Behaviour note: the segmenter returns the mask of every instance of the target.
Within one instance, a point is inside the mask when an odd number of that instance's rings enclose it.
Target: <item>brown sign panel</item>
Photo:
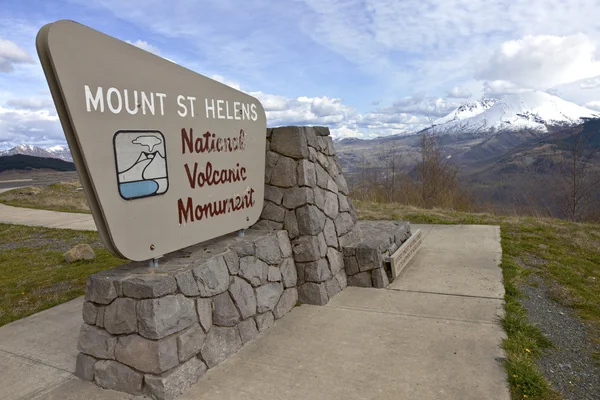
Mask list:
[[[263,206],[266,135],[266,117],[260,102],[253,97],[126,43],[72,21],[59,21],[42,27],[37,38],[37,49],[69,145],[99,232],[108,249],[116,255],[133,260],[151,259],[172,251],[250,226],[258,220]]]

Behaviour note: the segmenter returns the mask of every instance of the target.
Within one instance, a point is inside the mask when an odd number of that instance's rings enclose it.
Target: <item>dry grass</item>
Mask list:
[[[19,188],[6,192],[0,194],[0,203],[12,206],[19,207],[49,210],[65,212],[86,213],[90,213],[89,207],[79,181],[71,181],[52,184],[45,186],[35,186]]]

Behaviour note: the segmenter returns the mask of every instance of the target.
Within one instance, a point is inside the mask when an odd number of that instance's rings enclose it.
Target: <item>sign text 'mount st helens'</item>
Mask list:
[[[263,207],[266,132],[266,117],[260,102],[253,97],[126,43],[71,21],[59,21],[42,27],[37,38],[37,48],[59,116],[99,232],[106,246],[116,255],[133,260],[150,259],[251,225],[258,220]]]

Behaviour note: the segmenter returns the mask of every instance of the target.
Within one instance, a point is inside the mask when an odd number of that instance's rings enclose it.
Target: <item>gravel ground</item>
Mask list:
[[[600,400],[600,367],[591,355],[596,351],[600,351],[600,345],[592,343],[589,329],[576,315],[572,310],[550,299],[550,286],[538,278],[534,280],[539,287],[525,285],[520,289],[527,297],[519,300],[527,311],[529,320],[538,326],[547,337],[551,340],[555,347],[547,350],[537,363],[554,388],[560,392],[566,400]]]

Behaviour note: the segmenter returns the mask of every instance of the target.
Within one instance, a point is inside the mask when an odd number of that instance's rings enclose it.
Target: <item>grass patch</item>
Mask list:
[[[126,261],[114,257],[103,247],[96,232],[64,230],[14,225],[0,224],[0,326],[67,301],[84,294],[87,276],[122,264]],[[92,245],[96,254],[96,259],[89,261],[82,261],[66,265],[63,256],[64,252],[80,242]]]
[[[17,188],[0,194],[0,203],[11,206],[38,209],[66,212],[83,213],[89,214],[90,210],[85,196],[78,180],[71,182],[66,182],[56,183],[45,186],[37,186]]]
[[[503,324],[508,336],[504,343],[507,354],[506,367],[513,399],[528,399],[551,400],[560,399],[560,395],[553,391],[535,364],[535,358],[541,354],[542,349],[549,347],[551,343],[538,328],[528,323],[525,311],[519,302],[520,286],[528,283],[533,275],[552,283],[552,299],[575,310],[579,316],[591,324],[593,335],[592,340],[600,342],[600,224],[573,223],[555,219],[466,213],[439,209],[425,210],[409,206],[355,201],[361,219],[396,219],[407,220],[413,223],[440,224],[468,224],[499,225],[501,229],[501,241],[503,252],[502,265],[505,289],[506,314]]]

